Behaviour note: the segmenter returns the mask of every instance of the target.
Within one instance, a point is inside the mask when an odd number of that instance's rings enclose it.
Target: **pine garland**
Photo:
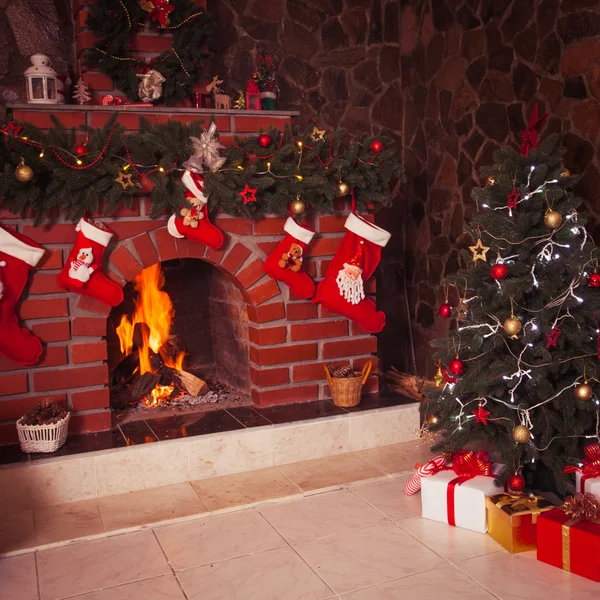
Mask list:
[[[204,63],[211,56],[205,48],[215,28],[210,15],[188,0],[171,0],[169,4],[173,7],[170,24],[163,28],[153,21],[148,21],[148,14],[141,6],[138,0],[98,0],[88,6],[89,14],[87,25],[99,41],[95,47],[83,51],[88,67],[97,69],[112,79],[115,87],[123,92],[133,101],[139,101],[138,88],[140,81],[136,74],[152,69],[159,71],[166,80],[163,85],[163,98],[167,104],[173,104],[189,95],[192,85],[204,76]],[[149,62],[130,56],[128,49],[132,31],[148,22],[153,32],[173,33],[172,47]]]
[[[183,165],[194,152],[190,136],[199,137],[206,125],[201,119],[185,124],[175,121],[154,125],[141,117],[139,131],[125,135],[126,131],[117,121],[117,113],[101,128],[85,127],[88,153],[81,157],[75,155],[76,131],[66,129],[52,116],[53,127],[45,132],[25,123],[3,127],[0,136],[0,207],[25,217],[32,210],[38,225],[56,207],[75,222],[85,214],[102,210],[109,215],[123,205],[131,206],[134,194],[151,187],[151,218],[187,205],[181,180]],[[318,212],[332,212],[335,200],[340,197],[339,184],[343,182],[355,189],[359,206],[374,204],[390,205],[390,183],[405,180],[404,171],[398,159],[391,139],[360,134],[352,139],[342,128],[317,141],[313,140],[313,129],[302,131],[286,127],[285,132],[272,128],[267,132],[272,141],[267,148],[260,147],[257,135],[235,140],[235,144],[221,151],[228,161],[217,171],[204,174],[211,210],[222,210],[230,214],[258,218],[268,213],[287,214],[290,202],[298,198]],[[29,182],[21,182],[14,175],[21,158],[33,169],[34,175]],[[246,185],[256,189],[257,202],[245,204],[240,194]],[[376,138],[384,145],[382,151],[376,154],[369,147]],[[131,185],[124,189],[117,179],[122,175],[131,178]]]

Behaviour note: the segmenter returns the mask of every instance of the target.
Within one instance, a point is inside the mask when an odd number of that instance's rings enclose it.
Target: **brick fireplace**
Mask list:
[[[155,220],[149,218],[149,200],[140,194],[130,208],[123,207],[110,216],[96,215],[115,232],[105,269],[113,280],[124,286],[144,268],[159,262],[187,259],[204,261],[220,272],[223,285],[232,285],[241,299],[235,317],[239,324],[239,336],[245,343],[249,376],[248,387],[253,403],[258,406],[303,402],[330,397],[322,363],[350,362],[358,369],[377,351],[377,340],[346,319],[293,296],[287,287],[268,278],[261,269],[264,259],[282,237],[285,218],[272,215],[258,221],[219,213],[214,223],[226,234],[226,243],[220,251],[207,250],[204,246],[172,237],[166,229],[167,214]],[[73,432],[101,431],[111,427],[111,412],[109,406],[107,333],[110,308],[94,300],[61,291],[56,284],[56,277],[76,236],[75,225],[58,216],[36,228],[31,218],[22,219],[5,211],[0,211],[1,221],[41,244],[47,251],[41,263],[33,273],[19,308],[19,315],[24,325],[45,343],[42,358],[35,367],[23,368],[0,356],[0,443],[13,442],[16,436],[14,421],[40,399],[50,396],[73,411],[71,422]],[[138,108],[135,113],[122,107],[84,107],[64,106],[51,109],[67,126],[102,125],[116,109],[120,122],[129,129],[136,129],[140,113],[157,123],[172,119],[187,121],[214,116],[223,142],[231,143],[234,135],[244,136],[271,125],[281,128],[296,114],[288,112],[202,111],[187,109]],[[333,215],[306,214],[302,221],[315,229],[316,235],[306,256],[305,269],[316,281],[322,278],[343,234],[349,207],[339,200]],[[48,110],[16,104],[12,109],[12,118],[46,128],[50,126]],[[374,374],[365,387],[366,393],[378,391],[378,379]],[[375,293],[373,280],[368,291]]]

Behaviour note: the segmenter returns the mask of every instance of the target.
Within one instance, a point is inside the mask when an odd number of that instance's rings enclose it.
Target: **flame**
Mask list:
[[[133,280],[134,288],[138,293],[135,303],[135,308],[132,316],[123,315],[119,325],[116,330],[120,343],[121,352],[126,356],[132,352],[134,344],[134,330],[137,323],[146,324],[141,328],[142,344],[139,349],[139,373],[153,372],[150,359],[151,355],[150,350],[155,354],[160,354],[165,366],[182,371],[185,352],[179,352],[174,358],[164,351],[164,347],[169,338],[170,329],[175,313],[171,300],[168,294],[162,290],[164,283],[164,275],[158,263],[141,271]],[[164,400],[168,399],[175,389],[174,385],[161,385],[157,384],[148,397],[143,401],[152,406],[159,404]]]

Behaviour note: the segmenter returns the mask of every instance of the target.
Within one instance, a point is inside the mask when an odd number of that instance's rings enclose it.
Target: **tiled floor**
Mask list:
[[[426,453],[409,443],[292,465],[150,490],[34,511],[23,511],[12,534],[13,544],[30,534],[41,544],[57,540],[68,531],[89,539],[0,559],[0,600],[193,600],[411,600],[455,600],[576,598],[580,600],[598,599],[598,584],[536,561],[534,552],[511,556],[488,536],[421,519],[419,496],[406,497],[401,491],[416,460],[422,460]],[[0,540],[11,539],[11,532],[5,527]],[[397,472],[388,477],[376,466]],[[173,517],[179,521],[158,524]]]

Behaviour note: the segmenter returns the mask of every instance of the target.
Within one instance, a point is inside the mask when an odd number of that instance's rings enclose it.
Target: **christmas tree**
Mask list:
[[[81,105],[85,104],[90,101],[91,97],[89,93],[89,89],[81,77],[80,77],[74,88],[73,98]]]
[[[441,318],[456,318],[447,338],[435,341],[437,366],[436,387],[430,391],[422,409],[428,413],[429,429],[442,435],[434,450],[454,451],[483,442],[500,452],[505,467],[500,478],[513,489],[523,489],[522,468],[537,469],[540,463],[552,471],[555,489],[564,492],[563,469],[570,457],[578,456],[587,438],[597,439],[599,401],[594,396],[599,355],[600,277],[597,271],[600,254],[585,230],[586,215],[578,210],[581,202],[570,189],[576,181],[562,164],[558,135],[550,135],[538,145],[538,134],[547,116],[538,119],[537,106],[522,139],[520,152],[507,147],[494,155],[495,166],[481,169],[487,185],[473,190],[472,197],[477,209],[465,230],[473,242],[462,253],[466,267],[442,281],[446,301],[438,308]]]

